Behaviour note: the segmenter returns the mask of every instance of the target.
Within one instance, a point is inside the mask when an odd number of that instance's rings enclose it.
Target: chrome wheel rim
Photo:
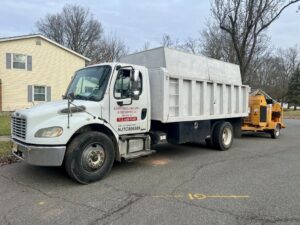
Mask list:
[[[225,127],[223,131],[222,138],[224,145],[228,146],[231,142],[232,138],[232,130],[230,128],[226,127]]]
[[[278,128],[276,128],[275,133],[276,136],[278,137],[280,134],[280,129]]]
[[[105,159],[106,156],[103,147],[98,143],[92,143],[85,148],[82,155],[82,165],[85,170],[90,172],[93,171],[97,170],[103,166]]]

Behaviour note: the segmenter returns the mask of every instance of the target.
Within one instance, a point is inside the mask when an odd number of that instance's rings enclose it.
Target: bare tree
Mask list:
[[[93,57],[92,56],[93,62],[91,63],[96,63],[109,62],[118,61],[122,56],[126,55],[129,51],[129,50],[125,43],[121,40],[114,34],[110,34],[102,40],[97,43],[94,47],[95,49]]]
[[[291,77],[294,72],[299,65],[299,60],[298,58],[299,54],[299,50],[297,46],[285,49],[279,49],[271,54],[266,55],[260,59],[260,63],[257,67],[257,69],[253,75],[253,79],[251,83],[252,88],[260,88],[264,90],[274,98],[283,103],[286,99],[288,90],[288,84]]]
[[[235,51],[231,41],[230,37],[227,33],[223,31],[215,24],[211,23],[207,23],[206,27],[201,33],[202,38],[201,43],[201,53],[206,56],[227,62],[236,63],[238,63],[236,57]]]
[[[161,43],[160,44],[165,47],[174,48],[180,48],[181,46],[181,44],[179,40],[178,39],[174,40],[169,34],[163,34],[161,41]]]
[[[63,16],[59,13],[51,15],[49,14],[45,16],[45,18],[37,22],[36,26],[37,26],[40,33],[44,34],[44,35],[60,44],[65,45],[66,45],[65,41],[64,28],[65,26]]]
[[[161,44],[162,46],[167,47],[173,47],[174,45],[174,43],[170,35],[166,34],[165,33],[162,37]]]
[[[185,38],[187,39],[183,41],[179,41],[178,39],[174,40],[170,35],[166,34],[165,34],[162,36],[161,45],[166,47],[173,48],[181,50],[195,54],[199,54],[201,50],[200,39],[189,37]]]
[[[60,13],[49,15],[37,22],[38,31],[51,39],[75,51],[88,57],[90,57],[94,54],[91,51],[93,46],[101,39],[103,32],[102,25],[98,20],[94,19],[92,14],[89,11],[89,9],[76,5],[66,5]]]
[[[257,44],[258,44],[263,33],[281,14],[287,7],[300,1],[300,0],[228,0],[212,0],[212,13],[215,20],[219,27],[229,35],[235,51],[237,60],[241,70],[242,80],[246,80],[246,76],[250,75],[248,72],[252,60],[255,53]]]
[[[280,49],[277,51],[278,63],[281,68],[279,75],[279,85],[278,92],[276,92],[280,95],[280,99],[282,103],[285,99],[287,95],[288,91],[288,86],[292,75],[300,65],[299,56],[299,48],[296,46],[286,49]]]
[[[196,39],[191,37],[188,37],[179,47],[179,48],[189,52],[193,54],[199,54],[201,51],[201,44],[200,39]]]

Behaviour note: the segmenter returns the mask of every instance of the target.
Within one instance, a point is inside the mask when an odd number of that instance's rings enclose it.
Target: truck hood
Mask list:
[[[26,140],[24,139],[21,141],[26,141],[29,143],[35,143],[34,135],[36,131],[42,128],[57,126],[61,127],[69,132],[72,132],[68,129],[65,129],[69,126],[68,124],[78,124],[83,121],[91,120],[94,116],[97,118],[102,117],[101,112],[101,103],[99,102],[80,100],[76,100],[72,103],[79,107],[85,107],[86,111],[77,112],[72,113],[72,116],[69,118],[70,122],[68,123],[68,100],[63,100],[59,101],[40,104],[32,107],[33,108],[16,111],[13,115],[13,117],[21,118],[25,119],[26,123]],[[12,137],[17,139],[19,138],[12,133]],[[70,106],[75,109],[73,105]]]
[[[18,114],[23,116],[27,118],[33,118],[40,117],[49,118],[49,116],[54,116],[54,114],[62,114],[60,110],[66,110],[67,112],[68,106],[68,101],[66,100],[62,100],[58,101],[46,103],[43,103],[32,107],[32,108],[21,110],[16,111],[15,113],[18,117]],[[99,115],[100,106],[99,102],[89,101],[80,100],[76,100],[72,103],[78,107],[83,106],[84,106],[88,112],[93,113],[93,112],[97,114],[98,117]],[[75,107],[73,106],[71,105],[71,107]]]

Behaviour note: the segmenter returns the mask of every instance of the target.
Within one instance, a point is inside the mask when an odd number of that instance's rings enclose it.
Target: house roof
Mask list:
[[[87,61],[91,61],[90,59],[68,48],[48,38],[43,35],[39,34],[31,34],[29,35],[23,35],[19,36],[9,37],[0,38],[0,42],[11,41],[24,39],[35,38],[40,38],[45,40],[67,51],[73,54],[78,56],[78,57],[82,58]]]

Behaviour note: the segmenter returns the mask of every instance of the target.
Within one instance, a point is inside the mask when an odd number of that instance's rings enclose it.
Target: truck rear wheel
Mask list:
[[[274,140],[275,139],[279,138],[280,134],[280,126],[277,124],[274,130],[271,131],[271,136]]]
[[[212,140],[214,148],[220,150],[225,151],[223,150],[228,150],[231,146],[233,142],[233,136],[234,138],[233,132],[233,128],[230,122],[223,122],[218,124],[217,124],[213,131]]]
[[[111,170],[115,157],[113,145],[112,141],[105,134],[93,131],[89,131],[91,132],[84,133],[74,138],[68,146],[65,158],[65,168],[69,176],[74,180],[82,184],[87,184],[92,182],[97,181],[104,177]]]

